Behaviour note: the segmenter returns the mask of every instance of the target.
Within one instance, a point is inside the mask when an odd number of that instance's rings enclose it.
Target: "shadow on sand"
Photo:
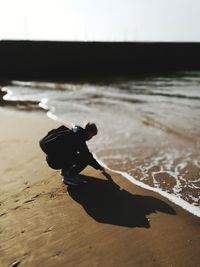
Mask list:
[[[148,196],[134,195],[129,192],[125,190],[120,188],[112,179],[109,175],[107,176],[108,180],[96,179],[98,178],[81,175],[82,179],[83,179],[89,183],[78,187],[68,187],[67,189],[70,196],[76,201],[81,204],[87,213],[98,222],[108,224],[110,224],[127,227],[142,227],[149,228],[151,224],[146,216],[152,213],[156,213],[157,211],[175,215],[176,213],[173,208],[163,201],[154,197]]]

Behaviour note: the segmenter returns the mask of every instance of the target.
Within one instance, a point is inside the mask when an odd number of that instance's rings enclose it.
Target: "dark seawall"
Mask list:
[[[157,72],[184,70],[200,70],[200,43],[184,43],[140,42],[62,42],[40,41],[0,41],[0,80],[9,79],[74,79],[95,77],[104,76],[110,76],[125,75],[134,76],[140,74],[149,74]]]

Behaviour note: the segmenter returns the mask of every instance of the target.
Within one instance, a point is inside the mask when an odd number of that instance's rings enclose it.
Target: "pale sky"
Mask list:
[[[39,40],[58,40],[65,41],[69,40],[94,41],[200,41],[200,0],[0,0],[0,40],[6,39]]]

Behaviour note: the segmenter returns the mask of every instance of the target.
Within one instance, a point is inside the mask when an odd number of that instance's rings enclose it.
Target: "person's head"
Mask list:
[[[86,139],[87,141],[91,139],[93,136],[97,135],[97,131],[98,132],[96,125],[94,124],[96,123],[88,122],[84,124],[84,128],[86,132]]]

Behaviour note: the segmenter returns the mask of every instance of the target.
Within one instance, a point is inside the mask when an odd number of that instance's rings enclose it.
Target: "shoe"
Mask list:
[[[83,183],[78,177],[78,179],[75,177],[64,176],[64,179],[63,177],[62,182],[66,185],[78,186],[82,184]]]

